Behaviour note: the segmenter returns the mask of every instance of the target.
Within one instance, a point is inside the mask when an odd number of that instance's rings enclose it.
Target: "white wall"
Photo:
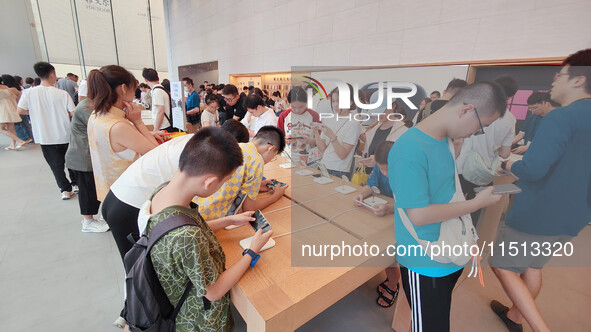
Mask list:
[[[26,6],[26,0],[0,0],[0,22],[2,22],[2,28],[0,28],[0,74],[18,75],[24,78],[28,76],[35,78],[36,76],[33,70],[33,65],[38,61],[34,45],[34,42]]]
[[[565,56],[578,50],[591,47],[591,20],[587,17],[591,9],[591,0],[492,0],[488,1],[456,0],[265,0],[217,1],[164,0],[170,41],[169,70],[172,76],[177,74],[177,66],[219,60],[220,82],[228,82],[228,74],[287,71],[293,66],[348,66],[387,65],[456,61]]]

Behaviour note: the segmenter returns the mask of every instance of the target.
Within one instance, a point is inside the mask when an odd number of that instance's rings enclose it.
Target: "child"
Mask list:
[[[273,126],[277,126],[277,118],[275,114],[271,108],[267,108],[264,104],[264,100],[258,94],[252,94],[247,96],[245,100],[245,107],[250,114],[251,114],[253,118],[251,122],[247,126],[249,131],[250,137],[254,137],[258,131],[261,127],[269,125]]]
[[[375,186],[379,189],[381,194],[390,197],[394,197],[390,186],[388,176],[388,162],[387,164],[388,155],[394,143],[390,141],[383,141],[377,147],[375,153],[375,159],[376,163],[368,180],[367,185],[362,188],[359,194],[355,196],[354,201],[361,201],[374,193],[371,187]],[[400,268],[397,266],[386,268],[387,279],[378,286],[379,295],[375,302],[380,306],[386,308],[391,307],[395,301],[399,290]],[[381,217],[390,214],[394,214],[394,204],[383,204],[375,205],[373,209],[374,214]],[[356,203],[357,206],[363,206],[359,203]]]
[[[492,188],[488,188],[477,195],[474,199],[449,203],[456,190],[455,182],[454,157],[449,148],[448,138],[455,139],[468,137],[475,133],[484,133],[483,128],[502,116],[506,109],[506,97],[501,87],[496,84],[487,82],[479,82],[461,89],[439,110],[402,135],[393,146],[388,158],[389,181],[396,200],[395,223],[397,247],[404,246],[407,250],[407,256],[397,256],[405,292],[413,313],[413,331],[449,331],[449,319],[452,291],[464,267],[436,262],[426,255],[402,223],[398,209],[404,209],[420,239],[430,241],[439,240],[441,223],[446,220],[458,217],[498,202],[502,196],[492,194]],[[419,246],[416,251],[410,246]]]
[[[219,116],[218,112],[219,104],[216,95],[209,95],[205,98],[205,102],[207,106],[205,110],[201,116],[201,124],[202,128],[211,126],[216,127],[220,126]]]
[[[151,200],[141,208],[150,214],[146,230],[147,235],[158,223],[171,216],[182,214],[189,216],[196,222],[197,226],[184,226],[170,232],[156,243],[150,253],[154,269],[165,292],[172,304],[176,306],[189,280],[193,286],[176,319],[176,331],[189,331],[210,330],[221,331],[232,330],[233,322],[229,307],[229,291],[242,276],[251,264],[253,258],[272,235],[272,230],[264,233],[260,230],[256,233],[250,246],[250,251],[225,271],[225,258],[223,250],[214,233],[215,229],[209,227],[196,209],[189,207],[195,196],[206,197],[216,192],[232,175],[243,162],[242,152],[236,141],[229,133],[217,128],[205,128],[198,131],[186,145],[180,157],[178,170],[170,182],[157,189]],[[204,310],[204,304],[210,302],[210,309]]]

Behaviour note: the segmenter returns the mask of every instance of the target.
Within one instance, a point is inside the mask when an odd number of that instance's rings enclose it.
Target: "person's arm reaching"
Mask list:
[[[234,215],[224,217],[208,221],[206,222],[209,226],[214,232],[221,229],[231,225],[242,226],[247,224],[255,220],[252,216],[254,213],[254,211],[247,211],[242,213]]]
[[[511,154],[511,146],[502,146],[498,148],[499,157],[503,159],[508,159]]]
[[[243,255],[236,263],[222,273],[216,282],[206,287],[206,298],[211,301],[216,301],[222,298],[240,279],[249,267],[252,260],[251,255]],[[262,230],[258,230],[253,237],[250,247],[255,253],[258,253],[261,249],[268,241],[274,232],[271,230],[262,234]]]
[[[417,226],[422,226],[443,221],[461,216],[475,211],[481,208],[495,204],[501,199],[502,195],[492,194],[494,187],[489,187],[481,192],[473,199],[461,202],[457,202],[445,204],[433,204],[420,208],[410,208],[406,209],[406,213],[413,224]]]
[[[516,144],[524,138],[525,133],[522,131],[521,131],[517,134],[516,134],[513,140],[512,145]]]
[[[509,165],[508,170],[514,174],[522,180],[531,181],[536,181],[546,176],[552,167],[562,156],[570,139],[572,131],[568,124],[563,123],[564,119],[560,117],[560,114],[554,113],[550,113],[541,120],[540,125],[532,142],[522,160],[518,161]]]
[[[247,195],[243,204],[243,209],[248,211],[261,210],[274,203],[280,199],[284,194],[288,186],[287,185],[283,186],[279,186],[274,189],[272,194],[268,197],[260,198],[260,197],[254,200],[249,197]]]
[[[155,105],[157,112],[156,120],[154,122],[154,131],[159,131],[161,127],[164,120],[164,116],[165,112],[164,106],[160,105]]]

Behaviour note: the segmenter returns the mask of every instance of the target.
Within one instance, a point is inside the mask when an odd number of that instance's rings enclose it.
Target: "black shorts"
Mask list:
[[[431,331],[442,332],[449,331],[450,325],[450,314],[452,293],[457,281],[462,273],[463,269],[446,276],[440,277],[429,277],[421,275],[406,268],[400,265],[402,284],[409,304],[412,312],[412,332],[423,332]]]

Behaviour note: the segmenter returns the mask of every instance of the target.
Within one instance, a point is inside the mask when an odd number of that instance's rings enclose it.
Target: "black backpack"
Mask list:
[[[194,220],[184,214],[180,214],[164,219],[151,230],[149,237],[144,234],[136,242],[137,234],[130,234],[127,238],[135,244],[126,254],[124,258],[124,263],[126,271],[126,285],[127,297],[122,315],[125,319],[132,332],[170,332],[175,331],[175,320],[193,285],[190,280],[177,306],[173,307],[159,281],[151,260],[150,251],[156,242],[169,232],[180,227],[190,225],[197,226]]]

